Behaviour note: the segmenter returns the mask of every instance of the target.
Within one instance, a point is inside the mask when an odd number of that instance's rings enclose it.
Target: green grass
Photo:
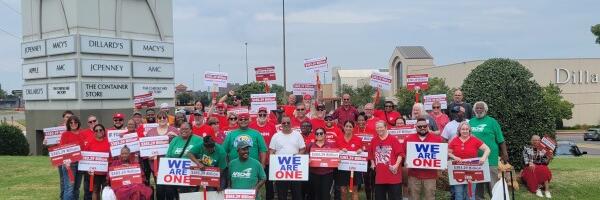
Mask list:
[[[52,167],[48,158],[40,156],[19,157],[5,156],[0,156],[0,162],[2,165],[2,170],[0,170],[0,199],[4,200],[29,199],[58,199],[59,185],[58,173],[56,168]],[[553,179],[550,186],[552,194],[554,199],[597,199],[600,194],[600,157],[586,157],[582,158],[558,158],[553,161],[550,166],[553,174]],[[521,183],[521,189],[516,192],[516,199],[522,200],[537,199],[541,199],[527,191]],[[448,197],[448,192],[437,191],[437,195],[438,199],[444,199]]]

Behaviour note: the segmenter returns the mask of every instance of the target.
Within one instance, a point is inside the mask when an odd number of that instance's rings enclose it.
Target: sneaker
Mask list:
[[[542,197],[543,199],[544,195],[541,193],[543,192],[539,189],[537,189],[536,194],[538,197]]]
[[[551,195],[549,191],[545,191],[544,193],[546,198],[551,198]]]

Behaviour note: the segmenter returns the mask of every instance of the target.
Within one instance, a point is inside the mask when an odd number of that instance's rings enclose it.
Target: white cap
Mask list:
[[[160,109],[162,109],[169,108],[169,104],[167,103],[163,103],[160,105]]]

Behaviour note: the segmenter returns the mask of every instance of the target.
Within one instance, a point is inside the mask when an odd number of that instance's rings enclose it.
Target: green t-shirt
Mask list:
[[[173,158],[179,158],[179,156],[183,150],[187,140],[183,140],[181,136],[176,136],[178,137],[173,138],[169,145],[169,147],[167,151],[166,157]],[[180,157],[184,157],[187,158],[187,152],[189,151],[196,146],[202,146],[203,142],[201,138],[192,134],[188,139],[191,141],[189,143],[185,150],[185,153]]]
[[[252,146],[249,149],[249,156],[255,160],[260,161],[259,152],[267,152],[267,148],[263,137],[260,133],[253,129],[249,128],[245,130],[238,129],[231,132],[227,135],[224,142],[223,141],[223,146],[228,154],[229,160],[233,160],[238,158],[237,147],[238,141],[245,141]]]
[[[476,137],[483,141],[490,149],[490,154],[488,160],[490,166],[498,166],[499,148],[500,143],[504,142],[503,132],[502,134],[501,128],[497,121],[493,117],[486,116],[480,119],[476,117],[469,120],[469,124],[472,128],[472,134]],[[479,150],[478,156],[482,156],[483,152]]]
[[[231,183],[231,189],[252,189],[255,187],[259,180],[266,180],[266,175],[264,171],[260,162],[252,158],[248,158],[245,162],[241,162],[238,158],[233,160],[229,163],[229,176]]]
[[[203,164],[206,166],[213,167],[218,167],[223,170],[227,167],[226,159],[226,154],[224,150],[221,145],[217,144],[215,144],[215,148],[213,153],[209,154],[205,150],[204,146],[200,145],[196,146],[189,151],[191,153]]]

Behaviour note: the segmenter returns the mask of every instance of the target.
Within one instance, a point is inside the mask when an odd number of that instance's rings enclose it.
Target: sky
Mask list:
[[[477,0],[431,1],[378,0],[374,1],[354,0],[287,0],[285,4],[286,26],[287,84],[289,89],[294,82],[313,81],[314,75],[303,70],[303,59],[326,56],[330,67],[341,67],[345,69],[369,69],[386,68],[395,46],[424,46],[434,58],[435,66],[467,61],[497,57],[514,58],[600,58],[600,48],[590,30],[591,25],[600,23],[598,11],[600,1],[594,0],[566,1],[522,0],[484,1]],[[175,83],[182,83],[195,90],[206,89],[202,82],[202,74],[207,71],[220,71],[229,73],[231,82],[246,83],[245,60],[245,43],[247,42],[249,73],[249,81],[254,79],[254,67],[272,65],[276,66],[278,85],[283,83],[282,10],[282,0],[173,0],[175,55]],[[0,0],[0,28],[9,33],[0,32],[0,83],[4,90],[20,89],[22,85],[20,49],[21,21],[19,0]],[[331,81],[331,74],[326,74],[324,78],[327,83]]]

